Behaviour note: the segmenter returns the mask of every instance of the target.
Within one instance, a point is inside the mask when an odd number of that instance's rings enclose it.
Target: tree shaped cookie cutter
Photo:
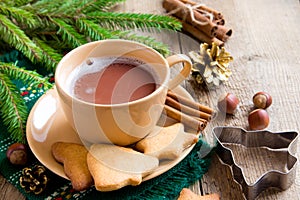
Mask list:
[[[268,188],[273,187],[281,190],[285,190],[291,186],[295,180],[297,159],[295,156],[297,149],[296,145],[298,137],[298,133],[294,131],[286,132],[271,132],[266,130],[256,131],[247,131],[241,128],[235,127],[218,126],[213,129],[213,134],[217,141],[218,145],[216,151],[218,156],[222,162],[230,167],[234,180],[241,185],[245,198],[249,200],[255,199],[260,193]],[[259,148],[266,148],[276,154],[284,157],[285,166],[285,170],[271,169],[264,173],[253,183],[248,183],[244,172],[244,168],[237,164],[236,159],[231,149],[226,147],[229,144],[241,145],[246,148],[258,147]],[[257,163],[258,166],[261,163]]]

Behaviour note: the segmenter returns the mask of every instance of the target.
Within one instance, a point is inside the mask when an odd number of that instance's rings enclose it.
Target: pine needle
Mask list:
[[[46,68],[50,71],[54,71],[58,63],[62,58],[63,57],[59,52],[54,49],[43,40],[40,39],[36,37],[32,39],[34,40],[33,41],[42,49],[43,53],[42,60],[43,64],[45,64]]]
[[[0,14],[0,31],[2,40],[10,44],[20,51],[34,63],[36,63],[36,61],[41,59],[42,51],[35,44],[24,32],[21,28],[17,26],[5,16]]]
[[[0,62],[0,73],[4,74],[7,76],[11,79],[17,80],[21,80],[28,85],[33,84],[37,84],[35,85],[42,84],[43,84],[45,90],[46,89],[50,89],[52,86],[52,84],[48,82],[49,81],[36,72],[31,70],[26,70],[23,68],[21,68],[11,63],[6,63]]]
[[[17,8],[18,7],[14,7],[2,5],[0,7],[0,13],[2,13],[16,20],[20,25],[25,26],[31,28],[33,28],[38,25],[37,20],[36,22],[35,16],[34,14],[23,9]]]
[[[52,18],[51,21],[55,23],[59,28],[57,32],[57,34],[61,35],[63,40],[66,42],[68,41],[70,45],[71,43],[72,48],[75,48],[86,43],[87,43],[87,41],[84,37],[83,35],[79,34],[75,28],[70,24],[66,23],[64,20],[56,18]]]
[[[8,132],[12,134],[13,139],[18,142],[26,142],[25,131],[26,122],[28,114],[28,110],[23,99],[20,94],[19,89],[13,84],[12,80],[20,79],[26,82],[27,85],[34,84],[43,84],[44,91],[45,90],[49,89],[53,86],[47,80],[37,73],[33,71],[20,68],[13,64],[0,62],[0,110],[2,118],[4,124],[7,128]]]
[[[146,28],[152,28],[163,29],[163,28],[176,30],[180,30],[181,28],[181,23],[177,20],[173,18],[166,16],[156,15],[150,14],[128,13],[106,12],[92,12],[94,13],[87,14],[87,19],[94,20],[92,21],[97,21],[101,26],[106,27],[110,29],[118,29],[122,28],[123,29]]]
[[[165,57],[169,55],[170,53],[168,46],[165,44],[157,41],[153,38],[149,36],[144,36],[138,35],[129,31],[119,31],[116,35],[119,37],[117,38],[131,40],[139,42],[152,47],[152,48],[156,50],[160,53],[165,56]]]
[[[18,91],[18,89],[12,82],[8,76],[2,73],[0,73],[0,110],[4,125],[7,126],[7,129],[9,133],[11,133],[13,139],[20,142],[25,142],[25,126],[27,118],[28,113],[27,108],[22,98]]]
[[[95,40],[99,40],[106,39],[114,37],[113,36],[110,30],[100,27],[99,24],[95,23],[92,21],[84,19],[79,19],[76,21],[78,28],[79,26],[80,31],[82,31],[85,35],[89,36],[92,40],[97,41]]]

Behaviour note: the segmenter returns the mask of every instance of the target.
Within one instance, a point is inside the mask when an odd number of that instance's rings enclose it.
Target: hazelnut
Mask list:
[[[266,128],[269,124],[269,116],[266,110],[262,109],[255,109],[249,114],[248,119],[249,126],[250,130],[261,130]]]
[[[238,106],[239,102],[239,100],[234,94],[230,93],[226,93],[219,98],[218,103],[218,109],[222,112],[229,114],[234,114],[234,113]]]
[[[21,143],[15,143],[10,146],[9,147],[6,153],[6,155],[9,160],[12,164],[19,165],[25,165],[27,161],[27,149],[25,145]]]
[[[253,97],[253,102],[256,107],[259,108],[265,109],[269,107],[272,103],[272,98],[268,93],[264,92],[260,92],[256,93]]]

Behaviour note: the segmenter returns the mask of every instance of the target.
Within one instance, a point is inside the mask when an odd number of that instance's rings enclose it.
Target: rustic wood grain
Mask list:
[[[253,109],[252,96],[259,91],[266,91],[273,96],[273,105],[267,109],[271,119],[268,129],[274,131],[294,130],[299,131],[300,127],[300,116],[299,112],[300,96],[300,58],[299,54],[300,40],[300,5],[298,0],[229,0],[225,1],[217,0],[196,0],[222,12],[226,20],[226,26],[233,28],[233,35],[225,44],[226,49],[233,55],[234,61],[230,66],[233,73],[228,82],[216,90],[207,91],[200,88],[191,81],[186,81],[183,85],[197,101],[215,108],[219,95],[224,92],[231,92],[237,95],[241,101],[239,111],[233,116],[218,115],[218,121],[211,122],[205,132],[207,139],[212,142],[211,128],[215,125],[225,125],[238,126],[248,129],[247,117],[249,112]],[[239,185],[233,181],[230,169],[226,166],[221,164],[218,158],[214,154],[209,171],[204,175],[203,179],[190,187],[196,194],[204,194],[216,192],[220,194],[221,199],[244,199]],[[161,5],[163,0],[128,0],[115,8],[115,11],[124,12],[150,13],[159,14],[165,13]],[[300,199],[299,193],[300,189],[300,166],[298,165],[295,183],[285,191],[281,192],[271,189],[262,193],[257,199],[279,199]],[[175,34],[171,37],[163,36],[162,40],[171,42],[174,52],[188,53],[197,43],[186,43],[185,35]],[[4,200],[19,199],[26,199],[0,175],[0,199]],[[300,150],[300,145],[298,141],[298,158]]]
[[[238,0],[231,0],[221,4],[218,0],[209,1],[207,0],[202,2],[217,9],[222,12],[227,20],[227,26],[231,27],[234,31],[233,35],[225,45],[227,50],[233,54],[235,60],[232,66],[233,71],[233,75],[230,80],[225,86],[226,91],[235,93],[241,100],[240,112],[235,117],[227,117],[224,122],[225,125],[230,125],[239,126],[248,129],[247,115],[253,108],[251,100],[253,94],[258,91],[266,91],[270,93],[274,100],[273,105],[268,110],[271,120],[268,129],[273,131],[294,130],[299,130],[299,112],[297,112],[299,103],[299,78],[300,70],[299,65],[300,61],[297,47],[300,43],[300,31],[299,26],[300,8],[299,1],[287,1],[277,0],[273,1],[265,0],[244,1]],[[233,187],[228,188],[228,185],[234,185],[231,174],[227,167],[220,165],[218,159],[215,159],[209,171],[202,180],[202,185],[208,186],[205,190],[213,192],[219,192],[223,199],[242,199],[242,191]],[[299,199],[299,168],[298,166],[296,181],[288,190],[281,192],[270,189],[260,195],[257,199]]]
[[[6,181],[2,175],[0,175],[0,199],[3,200],[21,200],[25,199],[23,195],[12,185]]]

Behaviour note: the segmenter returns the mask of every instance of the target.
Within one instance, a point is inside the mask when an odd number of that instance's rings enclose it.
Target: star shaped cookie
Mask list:
[[[175,159],[179,157],[185,149],[198,142],[198,135],[190,133],[184,132],[184,127],[182,123],[177,123],[166,127],[160,127],[157,132],[153,134],[138,142],[135,147],[137,150],[142,152],[147,155],[150,155],[156,157],[161,160],[164,159]]]

